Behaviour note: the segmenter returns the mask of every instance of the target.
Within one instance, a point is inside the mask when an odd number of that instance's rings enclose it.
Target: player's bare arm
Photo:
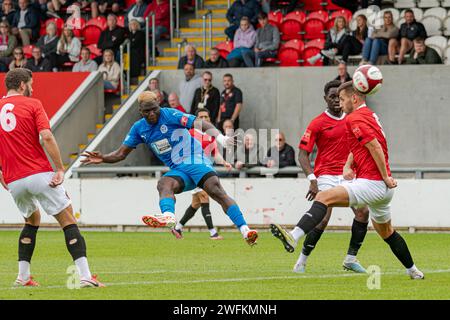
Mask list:
[[[227,137],[223,135],[222,134],[214,125],[209,122],[200,120],[201,119],[196,119],[194,123],[194,127],[197,128],[211,136],[215,137],[218,142],[223,146],[225,147],[227,146],[231,146],[235,144],[235,140],[233,135],[233,137]]]
[[[52,133],[49,129],[46,129],[39,132],[42,139],[45,150],[47,151],[55,167],[55,173],[49,185],[53,188],[63,183],[64,179],[64,168],[59,148],[55,139]]]
[[[365,144],[365,146],[369,151],[376,164],[379,171],[383,179],[387,186],[387,187],[391,189],[396,187],[397,183],[395,179],[389,176],[388,175],[385,160],[385,156],[382,148],[380,144],[376,138],[371,141]]]
[[[220,153],[221,152],[216,152],[214,158],[215,163],[221,165],[219,164],[223,165],[229,172],[233,167],[233,165],[226,161]]]
[[[86,151],[81,155],[86,158],[80,161],[87,165],[93,164],[108,163],[114,163],[119,162],[125,159],[134,149],[122,144],[120,148],[108,154],[104,155],[98,151]]]
[[[351,169],[353,162],[353,153],[349,153],[349,155],[343,169],[343,178],[346,180],[352,180],[355,178],[355,174],[352,168]]]
[[[306,197],[308,201],[312,201],[316,196],[318,192],[319,192],[317,179],[313,175],[313,169],[312,169],[309,156],[310,156],[310,153],[305,150],[301,149],[300,148],[298,159],[301,167],[306,177],[310,180],[310,184],[309,189],[306,195]]]

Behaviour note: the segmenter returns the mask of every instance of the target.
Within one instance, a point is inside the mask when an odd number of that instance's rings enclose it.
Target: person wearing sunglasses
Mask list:
[[[27,60],[24,55],[23,49],[20,47],[18,47],[14,49],[13,55],[13,59],[9,65],[9,70],[13,70],[17,68],[24,68],[27,62]]]
[[[202,74],[202,86],[199,88],[197,88],[194,94],[194,97],[191,108],[191,114],[195,114],[198,109],[206,108],[209,112],[210,122],[214,124],[217,123],[217,119],[219,111],[220,103],[220,93],[218,89],[212,85],[212,73],[208,71],[204,71]]]

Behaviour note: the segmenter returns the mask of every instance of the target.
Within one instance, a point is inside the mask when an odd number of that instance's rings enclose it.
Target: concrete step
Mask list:
[[[113,113],[114,113],[120,109],[121,105],[120,104],[116,104],[112,106]],[[130,88],[134,87],[132,86],[130,86]],[[134,90],[134,89],[130,89],[133,90]]]
[[[178,48],[176,47],[172,48],[167,48],[163,49],[164,58],[165,57],[178,57]],[[196,47],[197,55],[198,53],[201,57],[204,49],[202,48],[204,47]],[[185,55],[184,54],[184,50],[182,47],[181,52],[181,56]],[[207,55],[209,53],[207,50]],[[208,50],[209,48],[206,49]]]
[[[218,18],[226,18],[227,9],[225,8],[221,9],[212,9],[213,17],[212,15],[213,19]],[[197,17],[195,18],[200,19],[201,19],[204,14],[208,11],[208,9],[204,9],[202,10],[198,10]]]
[[[203,9],[227,9],[228,7],[228,0],[206,0],[208,1],[204,1]]]
[[[201,37],[189,37],[191,38],[186,38],[186,39],[188,43],[193,45],[196,47],[202,47],[203,45],[203,38]],[[212,38],[212,45],[214,46],[226,40],[227,38],[224,34],[223,36],[219,36],[215,37]],[[173,40],[176,47],[176,44],[183,41],[185,39],[183,38],[174,38]],[[209,45],[208,40],[206,43],[207,47]]]
[[[97,133],[103,129],[104,125],[100,123],[99,123],[97,124],[96,125],[96,131]]]
[[[148,67],[148,71],[161,70],[175,70],[177,69],[177,65],[168,65],[164,66],[152,66]]]
[[[171,57],[158,57],[156,60],[158,66],[177,66],[178,62],[178,58],[177,56]]]
[[[194,37],[202,38],[203,36],[203,29],[201,28],[180,28],[180,36],[181,38]],[[220,27],[217,28],[213,27],[212,29],[212,33],[213,37],[218,36],[224,36],[224,28]],[[206,32],[206,36],[208,39],[209,33],[209,28],[207,25]]]
[[[80,155],[86,148],[88,146],[85,144],[79,144],[78,147]]]
[[[88,140],[88,144],[89,143],[95,138],[96,134],[92,133],[89,133],[87,136]]]
[[[109,121],[112,117],[114,115],[110,114],[105,114],[104,118],[105,116],[105,122]]]
[[[212,21],[213,27],[220,27],[224,29],[229,26],[229,23],[227,19],[225,18],[213,18]],[[203,24],[202,25],[203,21],[202,19],[191,19],[188,21],[189,27],[194,28],[202,28]],[[207,18],[207,27],[209,23],[208,19]]]

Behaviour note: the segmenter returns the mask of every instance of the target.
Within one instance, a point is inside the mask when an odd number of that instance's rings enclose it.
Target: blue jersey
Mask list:
[[[157,124],[149,124],[145,118],[138,121],[133,125],[123,143],[125,145],[131,148],[136,148],[140,143],[145,143],[164,164],[171,168],[175,168],[181,164],[203,164],[212,165],[211,161],[205,156],[200,142],[191,136],[188,130],[192,127],[196,117],[192,115],[183,113],[175,109],[169,108],[161,108],[159,118]]]

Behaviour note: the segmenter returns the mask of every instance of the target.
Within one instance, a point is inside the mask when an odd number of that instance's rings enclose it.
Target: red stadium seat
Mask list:
[[[125,16],[117,16],[117,25],[120,27],[124,28],[125,26]]]
[[[301,1],[303,4],[303,10],[310,11],[322,10],[325,9],[326,1],[322,0],[301,0]]]
[[[91,54],[90,58],[93,59],[99,56],[102,56],[102,50],[98,48],[96,42],[95,44],[91,44],[86,47],[90,50]]]
[[[270,11],[268,15],[269,23],[277,27],[279,29],[283,19],[283,17],[282,12],[278,10],[279,11]]]
[[[308,63],[307,59],[314,56],[319,53],[320,53],[321,49],[314,47],[308,47],[307,49],[306,47],[303,53],[303,61],[302,65],[305,66],[322,66],[323,64],[323,63],[322,59],[320,59],[313,65],[312,65],[309,63]]]
[[[57,35],[60,36],[63,28],[64,26],[64,20],[60,18],[51,18],[45,21],[45,25],[46,27],[52,22],[56,24],[57,30]]]
[[[345,9],[341,7],[336,5],[337,4],[332,3],[332,1],[331,0],[327,0],[327,2],[326,9],[330,11],[336,10],[340,10]]]
[[[330,20],[334,20],[335,18],[339,16],[343,16],[346,20],[348,24],[352,19],[352,15],[351,11],[344,9],[341,10],[335,11],[330,15]]]
[[[297,10],[289,13],[284,17],[284,20],[294,20],[299,22],[302,24],[304,24],[306,20],[306,14],[302,11]]]
[[[234,47],[233,41],[223,41],[215,46],[219,51],[220,54],[225,60],[227,56],[233,49]]]
[[[308,14],[307,16],[307,20],[310,19],[316,19],[320,20],[324,23],[326,23],[328,21],[329,17],[327,11],[321,10],[317,11],[315,11]]]
[[[35,46],[33,45],[26,45],[28,46],[23,46],[23,49],[22,47],[24,54],[24,55],[26,59],[30,59],[32,56],[32,51]]]
[[[74,33],[74,36],[79,37],[81,37],[82,33],[82,29],[85,27],[86,23],[85,19],[81,18],[68,18],[66,21],[66,25],[69,27],[71,27]]]
[[[304,12],[300,11],[295,11],[290,13],[285,16],[282,23],[280,27],[280,31],[282,36],[281,39],[285,41],[293,39],[302,39],[302,33],[303,25],[306,19]]]
[[[128,9],[129,8],[137,2],[134,0],[125,0],[125,9]]]
[[[40,26],[40,30],[39,35],[42,36],[46,34],[46,25],[44,21],[42,21]]]
[[[303,41],[297,39],[293,39],[293,40],[288,41],[281,45],[280,49],[280,53],[284,50],[286,49],[295,50],[300,54],[304,51],[305,45]]]
[[[310,19],[308,20],[307,20],[303,27],[304,39],[310,39],[325,38],[326,33],[326,29],[325,25],[321,20],[317,19]]]
[[[100,17],[90,19],[86,22],[86,26],[90,26],[93,25],[98,27],[102,30],[105,30],[107,26],[106,23],[106,18],[102,16],[98,16]]]
[[[83,28],[82,33],[82,37],[84,38],[83,43],[84,45],[97,44],[101,33],[102,31],[98,26],[94,25],[87,25]]]
[[[324,49],[325,44],[325,40],[321,38],[317,38],[319,39],[314,39],[310,41],[308,41],[305,45],[305,49],[310,48],[316,48],[321,50]]]
[[[301,54],[296,50],[291,48],[288,48],[281,50],[278,56],[280,62],[280,66],[284,67],[293,66],[300,66],[301,64]]]

